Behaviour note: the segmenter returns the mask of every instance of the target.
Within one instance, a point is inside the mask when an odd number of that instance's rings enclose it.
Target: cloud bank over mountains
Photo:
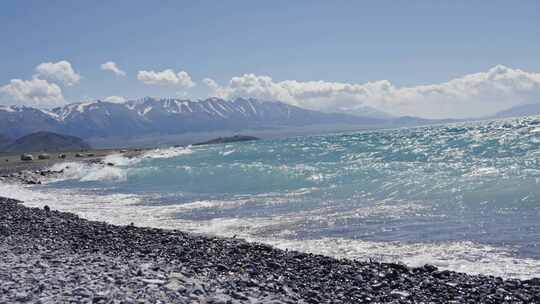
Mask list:
[[[199,92],[203,95],[205,88],[209,97],[232,99],[240,97],[282,101],[289,104],[309,109],[327,112],[340,112],[361,114],[367,109],[374,109],[398,116],[407,115],[435,118],[463,118],[484,116],[519,105],[531,103],[540,103],[540,73],[530,72],[501,65],[497,65],[485,71],[466,75],[440,83],[411,86],[398,86],[387,80],[379,80],[362,83],[335,82],[319,80],[313,81],[284,80],[278,82],[268,75],[245,74],[231,78],[226,84],[221,84],[210,78],[201,79],[205,85]],[[13,79],[4,85],[0,85],[0,104],[15,104],[46,108],[66,104],[63,93],[64,89],[80,84],[82,76],[74,70],[70,62],[63,60],[58,62],[47,62],[39,64],[35,69],[35,73],[30,80]],[[178,72],[172,69],[166,69],[162,71],[146,70],[139,70],[136,79],[146,85],[188,89],[194,87],[196,83],[187,72],[182,70]],[[101,69],[122,77],[126,75],[112,60],[99,65]],[[119,91],[117,96],[110,96],[104,100],[119,103],[126,101]]]
[[[44,62],[35,67],[36,74],[33,75],[31,80],[11,79],[9,83],[0,87],[0,95],[4,95],[0,100],[7,104],[15,102],[20,105],[31,106],[40,108],[47,107],[53,107],[65,104],[65,102],[61,86],[73,86],[79,84],[81,77],[72,67],[70,62],[63,60],[55,63],[51,62]]]
[[[407,87],[399,87],[386,80],[382,80],[358,84],[350,83],[319,81],[298,81],[294,80],[274,81],[271,77],[252,74],[245,74],[231,79],[227,85],[221,86],[215,81],[208,78],[203,80],[213,95],[223,98],[250,97],[271,100],[280,100],[301,107],[329,112],[352,112],[367,106],[396,115],[413,115],[434,118],[456,117],[461,118],[486,115],[521,104],[540,102],[540,74],[510,68],[502,65],[498,65],[485,72],[470,74],[442,83]]]
[[[35,67],[35,73],[30,80],[15,79],[11,79],[9,83],[0,87],[0,104],[10,105],[14,104],[39,108],[51,108],[67,104],[63,95],[62,87],[71,87],[79,84],[83,76],[76,72],[69,61],[62,60],[57,62],[47,62],[41,63]],[[125,75],[125,72],[119,69],[114,62],[109,61],[101,65],[101,69],[111,71],[118,75]],[[108,99],[119,103],[122,97],[112,96]]]
[[[121,104],[126,102],[127,101],[125,97],[121,96],[109,96],[105,98],[104,101],[112,103],[116,103]]]
[[[46,106],[52,107],[64,104],[64,99],[61,88],[57,84],[51,83],[45,80],[34,77],[30,80],[12,79],[9,84],[0,87],[0,93],[7,95],[13,100],[22,105],[31,106],[40,108]]]
[[[195,82],[193,82],[190,76],[187,72],[183,71],[176,73],[171,69],[167,69],[160,72],[151,71],[147,71],[143,70],[138,72],[137,79],[144,83],[144,84],[151,85],[174,86],[178,86],[188,88],[195,86]]]

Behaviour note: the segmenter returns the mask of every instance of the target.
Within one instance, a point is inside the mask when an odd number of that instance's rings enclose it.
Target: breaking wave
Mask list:
[[[60,177],[56,177],[50,181],[56,182],[60,180],[78,180],[82,182],[105,181],[126,181],[130,168],[146,160],[157,159],[164,159],[176,157],[193,153],[190,148],[177,147],[179,148],[156,149],[145,152],[139,156],[131,157],[127,157],[122,154],[115,154],[107,155],[100,163],[74,162],[64,162],[53,165],[49,170],[64,172]]]
[[[52,170],[64,170],[62,176],[43,185],[27,186],[0,184],[0,194],[20,199],[30,206],[47,206],[75,213],[89,219],[107,221],[112,223],[176,229],[226,236],[236,236],[285,248],[341,257],[387,261],[401,261],[413,266],[429,263],[444,269],[514,278],[540,277],[540,134],[537,130],[540,118],[526,118],[393,130],[384,130],[250,142],[222,145],[150,150],[130,159],[120,154],[109,155],[101,163],[93,164],[69,162],[55,165]]]
[[[491,246],[468,241],[428,243],[380,242],[325,237],[318,239],[298,240],[287,238],[287,230],[282,231],[282,236],[260,237],[253,233],[279,224],[280,219],[272,218],[252,218],[248,219],[228,218],[217,218],[204,221],[178,219],[175,214],[201,208],[231,208],[228,202],[206,201],[166,206],[150,206],[142,204],[145,199],[136,195],[124,194],[98,195],[70,190],[61,190],[39,189],[17,185],[0,183],[0,196],[7,196],[25,201],[25,205],[32,207],[42,207],[46,205],[58,210],[75,213],[87,219],[105,221],[119,225],[126,225],[133,223],[138,226],[172,229],[180,229],[197,233],[241,237],[251,241],[264,242],[282,249],[296,250],[337,257],[365,260],[369,259],[382,262],[403,262],[411,266],[421,266],[427,263],[432,264],[440,268],[474,274],[494,275],[509,278],[527,279],[540,276],[540,260],[526,258],[517,258],[511,248]],[[288,222],[292,219],[282,219]]]

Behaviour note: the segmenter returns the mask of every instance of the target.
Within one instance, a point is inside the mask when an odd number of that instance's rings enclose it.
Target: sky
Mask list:
[[[5,1],[0,3],[0,31],[3,42],[0,48],[0,104],[49,108],[75,102],[98,99],[118,102],[147,96],[198,99],[215,96],[227,99],[247,97],[281,101],[307,108],[329,112],[360,113],[370,107],[395,115],[411,115],[436,118],[481,116],[522,104],[540,102],[540,1],[134,1]]]

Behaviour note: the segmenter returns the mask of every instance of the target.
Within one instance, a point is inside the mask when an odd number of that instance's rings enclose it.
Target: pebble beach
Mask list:
[[[264,244],[251,243],[235,238],[223,238],[186,233],[181,231],[127,226],[116,226],[101,222],[88,221],[73,214],[42,208],[27,208],[23,202],[0,197],[0,303],[269,303],[540,303],[540,279],[522,280],[505,280],[496,277],[471,275],[438,269],[429,265],[413,268],[400,264],[350,260],[277,249]]]

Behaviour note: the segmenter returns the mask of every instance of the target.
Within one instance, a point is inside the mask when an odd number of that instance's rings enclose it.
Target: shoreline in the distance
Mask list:
[[[6,176],[10,174],[16,174],[25,171],[43,171],[57,163],[68,162],[98,162],[109,155],[116,154],[120,154],[128,158],[137,156],[151,149],[91,149],[93,150],[60,152],[10,153],[0,153],[0,176]],[[30,154],[35,158],[30,161],[21,160],[21,154]],[[39,154],[48,154],[49,158],[45,159],[38,159]],[[58,156],[64,154],[64,159]]]

